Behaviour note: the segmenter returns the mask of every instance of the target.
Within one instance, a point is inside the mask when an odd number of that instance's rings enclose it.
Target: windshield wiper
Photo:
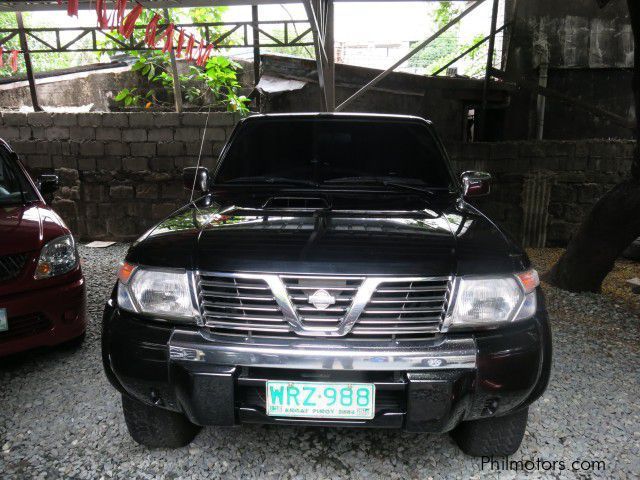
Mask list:
[[[410,190],[426,194],[433,195],[434,193],[434,189],[424,188],[405,183],[401,183],[395,180],[390,180],[384,177],[375,177],[367,176],[359,177],[343,177],[331,179],[324,182],[326,184],[354,184],[357,182],[382,185],[386,187],[391,187],[397,189],[401,189]]]
[[[223,185],[237,183],[237,184],[252,183],[283,184],[300,185],[318,187],[318,183],[309,180],[286,178],[288,177],[266,176],[247,176],[243,177],[238,177],[218,185]]]

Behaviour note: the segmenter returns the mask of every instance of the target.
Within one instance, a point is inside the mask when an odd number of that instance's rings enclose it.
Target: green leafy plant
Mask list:
[[[478,34],[466,44],[459,40],[460,24],[456,24],[437,38],[408,61],[410,66],[423,69],[428,75],[437,70],[484,38],[484,34]],[[487,52],[486,43],[473,50],[465,57],[464,73],[471,77],[482,76],[486,59]],[[462,12],[462,7],[449,1],[440,1],[431,15],[432,20],[439,30]],[[414,42],[411,46],[415,46],[419,42]]]
[[[189,65],[188,73],[179,75],[178,79],[183,100],[195,107],[209,107],[247,113],[249,99],[239,93],[241,88],[237,75],[240,65],[223,56],[212,56],[204,67]],[[138,51],[132,50],[127,53],[136,59],[131,69],[143,77],[144,85],[133,89],[123,89],[114,96],[115,101],[125,107],[138,107],[143,105],[149,108],[156,106],[169,106],[173,104],[174,79],[170,69],[170,54],[157,51]],[[188,21],[196,23],[206,23],[221,22],[224,8],[202,8],[191,8],[185,13],[181,13],[172,19],[177,22]],[[151,20],[151,13],[145,10],[137,22],[143,26]],[[135,29],[133,35],[135,43],[142,42],[144,35],[144,29]],[[123,42],[127,41],[116,32],[112,32],[112,36]],[[215,28],[210,27],[209,31],[214,37],[220,34]],[[199,36],[204,37],[204,27],[198,27]],[[113,45],[113,40],[106,40],[103,45]],[[159,44],[164,40],[160,39]]]
[[[241,67],[237,63],[223,56],[214,56],[209,59],[204,67],[190,65],[188,73],[179,75],[180,87],[184,100],[193,105],[240,112],[244,114],[249,111],[248,107],[249,99],[239,93],[241,86],[237,78],[237,70]],[[126,107],[135,107],[143,105],[170,105],[173,93],[174,81],[173,75],[169,71],[169,55],[159,52],[130,52],[137,59],[131,69],[143,76],[146,83],[143,94],[142,87],[131,89],[126,88],[122,90],[114,97],[115,101]]]
[[[134,88],[131,89],[125,88],[118,93],[114,99],[119,102],[121,102],[126,106],[148,106],[150,102],[153,97],[153,92],[154,91],[150,90],[143,94],[138,93],[138,89]]]

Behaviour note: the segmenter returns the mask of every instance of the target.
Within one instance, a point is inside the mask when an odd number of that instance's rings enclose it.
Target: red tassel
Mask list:
[[[0,45],[0,68],[3,67],[4,67],[4,50]]]
[[[167,27],[163,33],[163,34],[166,38],[164,46],[162,50],[163,53],[173,50],[174,34],[175,27],[173,23],[170,23]]]
[[[201,40],[199,45],[198,52],[196,58],[196,65],[201,66],[201,62],[204,54],[205,49],[205,45],[203,41]]]
[[[61,6],[62,4],[62,0],[57,0],[58,5]]]
[[[18,68],[18,57],[19,51],[17,50],[12,50],[10,58],[10,64],[11,68],[14,73],[17,72]]]
[[[214,46],[213,45],[209,45],[206,52],[205,53],[205,57],[203,61],[203,66],[205,66],[205,68],[208,61],[214,48]]]
[[[107,9],[107,5],[106,0],[96,0],[96,11],[98,23],[98,27],[103,30],[108,29],[109,25],[109,21]]]
[[[197,63],[198,66],[204,66],[210,55],[213,48],[213,46],[212,45],[208,45],[205,49],[201,49]]]
[[[145,36],[145,42],[149,47],[155,48],[156,44],[156,34],[158,23],[161,17],[157,14],[154,14],[153,18],[147,26]]]
[[[183,48],[185,34],[183,29],[181,29],[179,35],[177,45],[176,53],[177,57],[181,57],[182,52]]]
[[[115,20],[115,27],[119,28],[122,24],[124,19],[127,5],[127,0],[117,0],[114,14]]]
[[[68,0],[67,12],[69,16],[74,16],[78,17],[78,0]]]
[[[189,38],[186,49],[186,56],[188,61],[192,61],[194,59],[193,54],[193,52],[195,41],[194,37],[190,35]]]
[[[134,30],[136,21],[140,16],[143,10],[143,6],[141,4],[137,4],[129,13],[125,18],[120,27],[119,32],[121,34],[126,38],[130,38]]]

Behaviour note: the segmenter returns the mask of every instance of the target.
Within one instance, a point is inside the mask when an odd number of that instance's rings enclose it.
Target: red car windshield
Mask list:
[[[35,193],[21,170],[5,149],[0,146],[0,205],[17,204],[21,204],[37,200]]]

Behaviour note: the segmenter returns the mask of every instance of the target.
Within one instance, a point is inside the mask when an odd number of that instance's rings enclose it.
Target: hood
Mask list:
[[[39,251],[46,242],[58,236],[69,233],[69,231],[59,216],[47,207],[39,203],[23,205],[0,206],[0,243],[0,255]]]
[[[511,272],[526,269],[526,256],[503,232],[478,211],[452,196],[428,201],[418,195],[378,194],[366,202],[360,193],[359,200],[332,196],[331,209],[263,208],[266,197],[241,198],[223,195],[203,197],[197,206],[189,205],[178,211],[143,235],[130,249],[127,260],[133,263],[153,266],[198,269],[205,271],[394,275],[461,275]]]

